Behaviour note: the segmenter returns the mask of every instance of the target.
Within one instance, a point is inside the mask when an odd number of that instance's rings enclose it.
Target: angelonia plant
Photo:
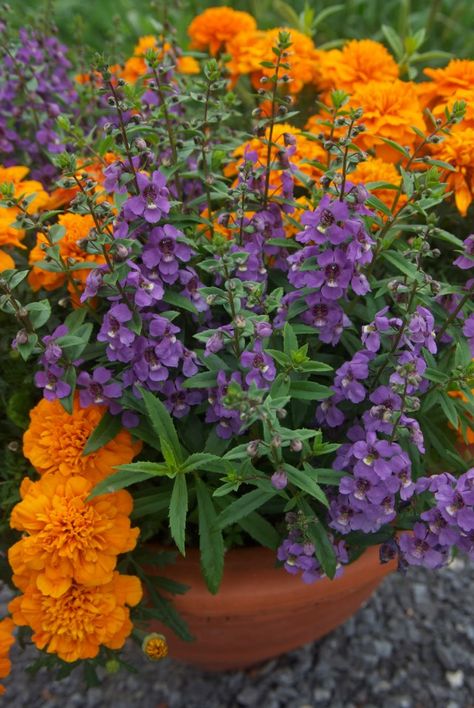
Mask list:
[[[369,546],[379,545],[381,563],[396,558],[401,571],[414,564],[438,569],[459,552],[474,558],[474,394],[474,235],[469,235],[470,173],[462,159],[474,139],[474,79],[459,88],[458,76],[474,76],[473,62],[450,62],[446,68],[424,70],[429,80],[418,80],[380,44],[371,40],[351,41],[340,50],[318,50],[310,37],[290,28],[258,31],[252,16],[220,6],[197,16],[189,28],[190,50],[182,49],[165,21],[156,35],[141,38],[131,58],[115,65],[97,55],[90,71],[75,74],[61,42],[37,28],[22,29],[17,37],[2,20],[0,217],[1,255],[0,305],[3,329],[1,398],[7,421],[2,485],[4,569],[16,592],[0,630],[0,645],[7,653],[14,624],[45,653],[38,665],[59,665],[63,675],[82,660],[90,678],[98,664],[114,672],[122,662],[119,651],[132,632],[151,659],[167,655],[165,637],[147,634],[147,622],[157,618],[186,640],[192,638],[168,597],[187,590],[158,570],[191,547],[200,547],[202,572],[210,592],[218,593],[228,549],[254,545],[271,548],[281,569],[308,583],[336,577]]]

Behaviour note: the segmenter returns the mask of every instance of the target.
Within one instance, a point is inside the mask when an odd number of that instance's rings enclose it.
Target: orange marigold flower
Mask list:
[[[129,432],[123,428],[111,441],[96,451],[84,456],[83,451],[88,438],[100,421],[105,411],[105,407],[93,406],[81,408],[77,397],[74,402],[72,415],[66,412],[58,400],[50,401],[43,399],[30,411],[30,424],[23,437],[23,453],[40,475],[48,472],[59,473],[65,476],[80,475],[95,483],[111,474],[115,466],[131,462],[141,449],[141,442],[133,442]]]
[[[379,158],[371,158],[358,164],[355,170],[348,175],[347,180],[359,185],[361,183],[365,185],[374,182],[384,182],[391,185],[394,185],[394,189],[382,187],[383,188],[368,188],[372,194],[383,202],[388,208],[392,207],[401,179],[401,177],[395,165],[386,162]],[[406,195],[402,194],[398,201],[398,208],[406,203]]]
[[[466,215],[474,195],[474,127],[465,127],[462,123],[453,127],[450,135],[446,136],[442,142],[431,146],[434,157],[451,165],[455,171],[446,170],[442,179],[447,182],[447,189],[454,192],[455,203],[462,216]]]
[[[154,49],[157,58],[160,62],[165,54],[172,50],[170,43],[159,44],[156,36],[152,35],[148,35],[140,38],[133,51],[133,55],[125,62],[124,67],[117,72],[118,76],[128,83],[134,83],[139,79],[147,74],[150,70],[145,59],[145,55],[148,50]],[[200,67],[198,62],[191,56],[180,56],[176,58],[176,67],[178,72],[185,74],[195,74],[200,72]]]
[[[373,149],[378,157],[388,162],[398,162],[401,156],[399,152],[383,142],[380,138],[388,138],[403,146],[408,146],[411,150],[418,139],[411,126],[423,131],[425,126],[421,109],[414,86],[411,82],[394,80],[392,81],[371,81],[366,84],[358,84],[352,96],[349,105],[354,108],[362,108],[363,112],[362,121],[367,129],[354,141],[364,150]]]
[[[27,212],[31,214],[46,208],[49,198],[40,182],[33,180],[24,180],[29,171],[28,167],[18,166],[4,167],[0,166],[0,184],[8,184],[13,186],[13,198],[18,199],[34,196],[25,207]],[[0,207],[0,249],[17,247],[25,248],[21,242],[25,235],[25,231],[12,226],[20,212],[19,208],[15,207]],[[0,272],[15,267],[15,263],[10,253],[0,250]]]
[[[102,585],[111,581],[119,554],[133,550],[136,544],[139,528],[131,528],[129,516],[133,507],[132,496],[124,490],[86,500],[94,485],[89,479],[79,476],[65,478],[61,475],[46,474],[36,483],[27,478],[23,480],[20,491],[22,499],[13,509],[10,519],[11,527],[28,534],[10,548],[8,555],[15,577],[31,574],[37,587],[43,594],[58,597],[68,590],[73,582],[85,585]]]
[[[13,632],[15,625],[11,618],[8,617],[0,621],[0,679],[3,679],[9,675],[11,668],[11,662],[9,658],[9,651],[15,640],[13,634]],[[5,692],[5,687],[0,684],[0,695]]]
[[[86,238],[95,224],[92,215],[82,215],[71,213],[65,213],[58,216],[58,223],[66,229],[64,236],[58,241],[60,255],[64,260],[71,259],[76,263],[80,262],[100,264],[106,262],[102,254],[90,254],[81,248],[80,241]],[[36,246],[30,251],[29,262],[33,267],[28,277],[28,281],[34,291],[39,289],[54,290],[63,285],[66,280],[65,272],[54,272],[43,270],[40,265],[34,265],[43,260],[45,256],[44,245],[48,248],[49,244],[44,234],[38,232]],[[86,268],[73,271],[74,280],[83,285],[91,269]]]
[[[234,10],[230,7],[222,6],[224,7],[213,7],[209,8],[194,18],[188,28],[188,34],[191,40],[191,47],[203,50],[208,49],[212,55],[216,55],[220,50],[225,49],[227,44],[237,33],[251,31],[256,29],[256,23],[254,18],[248,13]]]
[[[444,103],[458,91],[465,92],[470,92],[474,90],[474,61],[465,59],[453,59],[443,68],[425,68],[424,72],[431,80],[417,85],[419,95],[423,105],[431,107],[436,103]]]
[[[323,172],[310,161],[321,162],[326,160],[326,153],[319,142],[311,140],[303,135],[300,130],[288,124],[280,123],[274,125],[272,137],[271,161],[270,188],[273,195],[280,193],[282,188],[281,175],[282,168],[279,157],[280,151],[285,148],[286,135],[295,138],[295,153],[290,157],[290,162],[311,179],[318,179]],[[229,177],[237,174],[238,166],[242,164],[244,155],[247,150],[257,153],[256,168],[264,168],[267,162],[269,130],[268,128],[264,139],[254,138],[238,147],[232,155],[236,159],[225,167],[224,174]]]
[[[399,74],[398,65],[383,44],[370,39],[349,41],[341,50],[318,51],[318,58],[321,77],[320,86],[325,89],[337,89],[352,93],[357,84],[364,84],[370,81],[387,81],[398,78]]]
[[[270,77],[273,73],[273,69],[261,67],[261,61],[274,61],[275,57],[272,48],[278,43],[278,36],[281,31],[289,32],[292,44],[287,51],[285,62],[290,65],[290,69],[280,72],[288,75],[289,81],[285,84],[290,93],[295,94],[302,90],[304,85],[318,83],[319,73],[316,50],[312,39],[306,35],[292,28],[277,28],[272,30],[262,31],[256,30],[243,32],[235,36],[227,46],[227,52],[232,56],[228,66],[234,81],[241,75],[250,74],[252,81],[256,88],[260,88],[260,80],[262,76]]]
[[[136,576],[121,575],[115,572],[111,581],[105,585],[91,586],[72,584],[67,591],[58,597],[46,596],[33,584],[28,584],[22,587],[24,594],[13,599],[8,606],[16,625],[23,626],[30,626],[33,631],[32,640],[38,648],[57,655],[66,662],[73,662],[80,659],[91,659],[97,656],[101,645],[114,649],[120,649],[133,628],[128,608],[137,605],[142,597],[142,588],[139,580]]]

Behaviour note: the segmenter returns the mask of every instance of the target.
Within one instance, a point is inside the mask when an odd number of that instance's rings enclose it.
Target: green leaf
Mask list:
[[[113,492],[130,486],[136,483],[151,479],[158,476],[163,476],[167,475],[167,468],[163,463],[145,462],[137,462],[118,466],[116,472],[100,482],[93,488],[88,498],[90,500],[100,495]]]
[[[383,258],[396,268],[398,270],[406,275],[412,279],[417,279],[417,272],[415,266],[406,259],[402,254],[396,251],[389,251],[381,254]]]
[[[185,553],[185,536],[186,522],[188,507],[188,494],[186,476],[183,474],[178,474],[175,479],[173,490],[171,496],[169,511],[169,522],[171,535],[175,542],[179,550],[184,557]]]
[[[337,561],[335,551],[325,528],[315,515],[308,503],[302,500],[300,506],[308,519],[307,532],[311,540],[315,547],[315,553],[324,571],[329,578],[334,578],[337,566]]]
[[[275,551],[279,545],[281,540],[279,535],[271,523],[270,523],[261,515],[254,511],[246,516],[242,517],[238,523],[241,528],[262,546],[267,547]]]
[[[381,28],[384,35],[388,43],[392,49],[398,61],[403,57],[404,53],[404,48],[402,40],[393,28],[388,25],[383,24]]]
[[[180,471],[184,473],[188,473],[195,470],[213,471],[222,472],[224,469],[222,458],[215,454],[203,452],[204,453],[194,453],[190,455],[180,467]]]
[[[383,136],[378,136],[379,141],[380,140],[391,147],[397,151],[407,159],[410,159],[410,155],[408,151],[402,146],[396,142],[390,139],[382,137]]]
[[[162,299],[169,304],[179,308],[190,312],[194,314],[198,314],[198,311],[192,302],[187,298],[181,294],[166,290],[164,295]]]
[[[154,430],[159,437],[163,455],[168,464],[175,467],[184,461],[184,452],[179,441],[177,433],[172,419],[168,411],[164,405],[156,396],[142,388],[140,388],[148,417]]]
[[[141,497],[135,497],[134,500],[133,510],[130,516],[134,519],[142,518],[146,516],[155,515],[169,508],[169,491],[165,489],[165,491],[154,493],[149,492]]]
[[[218,518],[219,527],[223,528],[237,521],[246,516],[260,507],[264,504],[276,494],[277,492],[259,489],[256,489],[245,494],[241,497],[233,502],[221,512]]]
[[[308,493],[312,497],[323,504],[327,507],[330,505],[324,492],[310,475],[307,470],[301,470],[289,464],[284,464],[283,466],[287,474],[289,481],[300,489]]]
[[[206,486],[199,478],[196,478],[196,492],[199,515],[199,534],[201,558],[201,570],[207,586],[210,592],[214,594],[218,591],[222,578],[224,566],[224,544],[222,532],[217,526],[216,522],[217,516],[212,499]]]
[[[96,428],[92,432],[89,437],[83,450],[82,455],[85,456],[90,454],[105,446],[109,442],[118,434],[122,427],[120,417],[111,415],[108,411],[106,411]]]
[[[45,299],[27,304],[25,307],[28,312],[30,321],[35,329],[39,329],[41,327],[49,320],[51,313],[51,305],[48,299]]]
[[[295,399],[315,401],[319,400],[323,400],[332,396],[334,392],[330,387],[310,381],[292,381],[290,389],[290,396]]]
[[[459,425],[458,414],[453,400],[448,394],[444,392],[440,392],[440,404],[443,411],[446,417],[453,427],[457,429]]]
[[[187,379],[183,383],[183,388],[212,388],[216,386],[217,382],[217,371],[208,371],[199,373]]]
[[[296,336],[290,324],[287,321],[284,326],[283,332],[284,346],[284,352],[289,358],[292,353],[298,350],[298,341]]]

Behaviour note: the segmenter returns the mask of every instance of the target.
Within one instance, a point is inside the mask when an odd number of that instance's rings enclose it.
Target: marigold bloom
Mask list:
[[[319,86],[325,90],[337,89],[352,93],[356,86],[360,84],[365,84],[370,81],[387,81],[398,78],[399,72],[397,64],[384,45],[371,39],[351,40],[340,50],[318,51],[317,55],[318,59],[320,75]]]
[[[0,166],[0,184],[8,184],[13,185],[13,198],[18,199],[35,196],[26,206],[26,211],[31,214],[46,208],[49,199],[40,182],[33,180],[24,180],[29,171],[28,167],[18,166],[4,167]],[[17,247],[26,248],[21,242],[25,235],[25,231],[12,226],[21,211],[16,207],[0,207],[0,249]],[[10,253],[0,250],[0,272],[15,267],[15,263]]]
[[[25,478],[20,489],[22,500],[13,509],[10,520],[11,527],[28,534],[10,548],[8,558],[14,572],[13,581],[18,576],[31,574],[37,587],[43,594],[58,597],[68,590],[73,582],[85,585],[102,585],[111,581],[119,554],[130,551],[135,547],[139,529],[131,527],[129,516],[133,507],[132,495],[123,490],[86,501],[93,487],[93,483],[84,477],[76,476],[65,478],[61,475],[46,474],[37,483]]]
[[[94,219],[90,214],[82,215],[71,213],[65,213],[58,216],[58,223],[66,229],[66,233],[58,242],[60,254],[65,261],[72,258],[75,263],[79,262],[100,264],[106,262],[102,254],[90,254],[82,249],[79,242],[87,237],[94,226]],[[28,277],[28,281],[34,291],[43,288],[50,291],[62,286],[66,280],[65,272],[54,272],[42,270],[41,266],[35,264],[44,260],[45,254],[44,245],[48,248],[49,244],[44,234],[38,232],[36,246],[30,251],[29,262],[33,267]],[[74,280],[83,285],[91,269],[85,268],[73,271]]]
[[[237,33],[251,31],[256,29],[256,23],[254,18],[248,13],[234,10],[230,7],[222,6],[224,7],[212,7],[207,9],[193,19],[188,28],[188,34],[191,40],[191,47],[202,50],[208,49],[212,55],[216,55],[220,50],[225,49],[227,44]]]
[[[157,633],[151,633],[144,638],[142,645],[142,650],[150,660],[159,660],[165,658],[168,654],[168,646],[167,641],[164,635]]]
[[[272,194],[278,194],[281,190],[281,173],[282,167],[279,166],[279,152],[285,148],[285,136],[291,136],[295,138],[295,151],[289,161],[311,179],[318,179],[323,172],[315,165],[311,165],[309,161],[322,162],[326,161],[326,153],[319,142],[311,140],[301,134],[300,130],[288,124],[279,123],[274,125],[272,137],[273,146],[271,150],[271,167],[270,182]],[[224,172],[226,176],[231,176],[237,173],[238,167],[242,164],[244,155],[247,151],[256,152],[257,156],[256,168],[264,168],[267,163],[269,129],[266,134],[264,139],[254,138],[238,147],[233,154],[235,160],[225,167]]]
[[[462,123],[453,127],[450,135],[445,137],[443,141],[431,146],[434,157],[452,165],[455,171],[446,171],[442,177],[447,183],[447,191],[453,191],[456,205],[462,216],[466,215],[474,194],[474,128],[465,127]]]
[[[72,414],[67,413],[58,400],[50,401],[43,399],[30,411],[30,424],[23,437],[23,452],[40,475],[49,472],[61,474],[65,476],[80,475],[95,483],[111,474],[115,466],[128,463],[138,454],[141,448],[141,442],[134,443],[129,432],[123,428],[117,436],[96,451],[84,456],[83,451],[88,438],[100,421],[106,408],[98,406],[81,407],[76,397]]]
[[[389,162],[398,162],[401,158],[400,153],[393,148],[383,142],[380,138],[390,139],[401,145],[412,149],[418,139],[411,126],[424,131],[425,125],[421,109],[414,85],[410,82],[395,80],[382,82],[372,81],[364,85],[359,83],[352,96],[349,105],[354,108],[362,108],[363,112],[362,121],[366,127],[366,131],[360,134],[355,142],[364,150],[374,149],[377,157]]]
[[[385,182],[392,185],[397,189],[401,181],[401,176],[394,165],[386,162],[379,158],[371,158],[358,164],[355,170],[348,175],[348,181],[358,184],[362,184],[366,185],[372,182]],[[369,188],[370,192],[381,201],[389,208],[391,208],[397,193],[396,189],[384,188]],[[406,195],[402,194],[398,201],[398,208],[407,202]]]
[[[159,43],[159,39],[153,35],[147,35],[140,38],[133,51],[133,55],[125,63],[123,69],[116,70],[117,77],[122,79],[129,83],[134,83],[151,71],[145,59],[146,52],[153,49],[159,62],[163,59],[163,55],[168,53],[172,48],[169,43]],[[188,74],[194,74],[199,73],[200,69],[199,63],[192,57],[188,56],[185,57],[179,56],[176,59],[176,68],[179,73]]]
[[[11,662],[9,658],[9,651],[15,640],[13,633],[15,625],[11,618],[8,617],[0,621],[0,679],[6,678],[9,674],[11,669]],[[0,684],[0,696],[5,692],[5,687]]]
[[[283,60],[290,65],[290,69],[281,70],[280,76],[286,74],[290,79],[285,85],[290,93],[297,94],[305,85],[318,83],[319,77],[319,72],[316,47],[310,37],[292,28],[276,28],[271,30],[263,31],[256,30],[243,32],[235,36],[227,46],[227,52],[232,56],[228,66],[234,81],[241,75],[250,74],[252,82],[256,88],[260,88],[260,77],[265,76],[269,77],[274,73],[273,69],[262,67],[260,62],[267,61],[275,61],[275,55],[271,49],[277,45],[279,33],[283,31],[290,33],[291,45],[287,51],[287,57]]]
[[[101,645],[114,649],[120,649],[133,628],[130,618],[128,607],[136,606],[142,598],[142,588],[139,580],[136,576],[121,575],[115,572],[110,583],[98,586],[89,586],[73,584],[59,597],[46,596],[33,584],[25,582],[22,588],[24,594],[13,599],[8,606],[16,625],[23,626],[30,626],[33,631],[32,640],[38,648],[57,655],[66,662],[73,662],[80,659],[91,659],[97,656]]]
[[[429,77],[431,81],[419,83],[417,86],[418,93],[423,105],[431,108],[438,103],[446,103],[448,99],[458,92],[470,92],[474,91],[474,61],[465,59],[453,59],[443,68],[425,68],[423,73]]]

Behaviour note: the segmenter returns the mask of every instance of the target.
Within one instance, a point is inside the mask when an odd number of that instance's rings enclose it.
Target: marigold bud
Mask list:
[[[146,656],[151,660],[159,660],[165,658],[168,654],[168,646],[167,641],[164,635],[157,633],[151,633],[144,638],[142,645],[142,649]]]

